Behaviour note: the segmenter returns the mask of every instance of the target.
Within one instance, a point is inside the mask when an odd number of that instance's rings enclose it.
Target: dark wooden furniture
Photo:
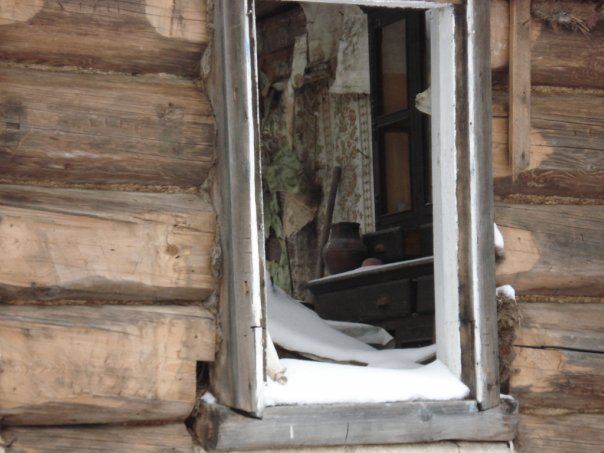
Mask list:
[[[434,300],[433,257],[424,257],[418,259],[362,268],[347,272],[309,281],[308,287],[315,297],[315,309],[320,316],[325,319],[367,323],[383,327],[394,336],[397,347],[427,344],[433,342]]]

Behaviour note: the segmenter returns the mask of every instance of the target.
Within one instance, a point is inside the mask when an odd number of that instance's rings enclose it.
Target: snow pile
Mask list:
[[[267,406],[300,404],[375,403],[416,400],[440,400],[463,399],[469,395],[469,389],[441,362],[437,360],[427,365],[417,364],[435,356],[435,345],[419,348],[378,350],[333,328],[315,313],[274,285],[268,292],[267,308],[268,329],[274,342],[287,350],[299,352],[303,355],[321,360],[342,363],[329,363],[289,359],[279,360],[286,369],[285,378],[280,383],[269,379],[265,387],[265,402]],[[360,364],[369,366],[350,365],[346,363]]]
[[[287,369],[287,385],[282,385],[269,379],[265,388],[265,402],[267,406],[301,404],[368,403],[379,403],[418,400],[443,400],[462,399],[468,396],[470,390],[453,375],[440,360],[412,370],[398,370],[287,359],[281,360]]]
[[[416,368],[420,366],[417,362],[424,361],[434,356],[436,349],[435,345],[420,348],[408,349],[396,349],[378,350],[331,327],[313,311],[303,305],[298,301],[292,298],[280,288],[274,285],[268,289],[267,311],[268,329],[274,343],[288,350],[298,352],[308,357],[328,361],[361,364],[375,367],[405,369]]]

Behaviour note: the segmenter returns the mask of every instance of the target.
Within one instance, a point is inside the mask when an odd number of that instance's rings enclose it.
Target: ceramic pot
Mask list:
[[[336,274],[348,271],[360,267],[367,254],[367,249],[361,239],[359,231],[360,227],[360,223],[350,222],[340,222],[332,225],[330,231],[329,239],[324,248],[322,253],[325,266],[330,274]]]

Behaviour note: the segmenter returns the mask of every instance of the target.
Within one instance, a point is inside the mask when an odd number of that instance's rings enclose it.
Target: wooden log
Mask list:
[[[567,350],[531,348],[527,347],[514,347],[515,354],[510,381],[510,393],[517,399],[524,410],[539,408],[547,408],[560,410],[590,412],[604,412],[604,354]]]
[[[597,198],[604,198],[604,104],[601,97],[593,94],[560,90],[539,89],[533,91],[531,99],[531,137],[529,161],[527,169],[519,174],[515,184],[513,181],[511,167],[505,165],[505,155],[508,143],[504,130],[507,125],[507,106],[500,93],[494,94],[493,153],[495,194],[502,195],[521,193],[535,195],[554,195]]]
[[[215,317],[207,310],[199,306],[12,306],[2,305],[0,309],[0,340],[2,379],[0,383],[0,419],[7,425],[45,425],[107,423],[156,420],[185,420],[195,405],[196,384],[196,361],[213,361],[215,344]]]
[[[495,219],[505,239],[506,259],[496,267],[498,285],[511,284],[518,294],[601,296],[604,291],[604,237],[602,233],[604,226],[604,206],[538,205],[517,205],[497,202]]]
[[[519,346],[542,347],[552,347],[604,353],[604,304],[576,304],[554,303],[524,303],[519,305],[520,324],[516,330],[515,344]]]
[[[116,426],[64,427],[41,428],[29,427],[4,429],[0,434],[5,440],[6,453],[44,453],[49,452],[78,453],[86,451],[127,452],[148,453],[185,452],[193,453],[194,449],[193,441],[183,422],[174,424],[145,426]]]
[[[97,0],[33,0],[18,2],[11,0],[0,0],[0,60],[11,62],[55,66],[71,66],[135,74],[144,73],[168,73],[191,77],[198,77],[201,55],[208,41],[205,0],[105,0],[101,2]]]
[[[216,288],[211,268],[211,258],[215,237],[215,215],[210,204],[193,194],[156,194],[82,190],[0,185],[0,300],[81,298],[115,300],[203,300]]]
[[[570,453],[597,452],[601,451],[604,444],[604,414],[580,414],[558,415],[524,415],[520,415],[520,421],[518,437],[515,443],[518,451],[529,452]]]
[[[549,25],[537,20],[533,20],[531,71],[534,85],[540,85],[604,89],[604,60],[601,49],[604,45],[604,26],[602,22],[587,33],[579,30],[572,31],[560,26],[556,31]],[[595,8],[595,5],[588,5],[585,1],[587,7]],[[600,14],[594,11],[593,15]]]
[[[5,181],[19,181],[23,179],[51,180],[64,183],[170,185],[183,187],[198,186],[204,181],[213,162],[214,146],[214,122],[209,101],[205,94],[191,82],[182,79],[99,75],[0,68],[0,177]]]
[[[290,406],[269,407],[265,409],[262,419],[252,418],[233,411],[223,406],[202,404],[200,415],[196,419],[196,432],[204,448],[222,450],[277,448],[313,446],[411,443],[458,439],[495,442],[514,439],[517,428],[517,407],[514,401],[504,401],[501,405],[486,411],[479,411],[475,401],[453,401],[449,402],[414,402],[359,405],[342,404],[338,405]]]

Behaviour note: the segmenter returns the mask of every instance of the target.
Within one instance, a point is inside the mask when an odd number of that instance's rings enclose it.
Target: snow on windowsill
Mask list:
[[[426,365],[419,364],[435,354],[435,345],[419,348],[378,350],[331,327],[313,311],[307,308],[276,286],[267,291],[268,330],[275,343],[286,349],[313,357],[320,357],[328,361],[353,362],[369,365],[364,366],[290,359],[283,359],[279,362],[286,368],[285,376],[288,381],[284,384],[269,380],[265,385],[265,402],[266,406],[305,404],[370,403],[424,400],[450,400],[463,399],[469,395],[469,389],[440,361],[436,360]]]
[[[437,360],[427,365],[412,369],[389,369],[289,359],[282,359],[282,363],[287,369],[287,383],[283,385],[270,380],[265,385],[265,402],[266,406],[350,403],[379,403],[424,400],[454,400],[466,398],[469,394],[469,389],[449,371],[446,365]]]

